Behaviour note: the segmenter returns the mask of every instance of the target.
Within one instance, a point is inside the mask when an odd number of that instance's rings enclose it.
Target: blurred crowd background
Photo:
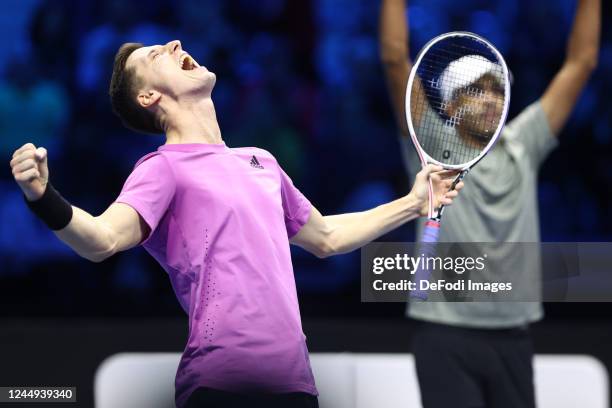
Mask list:
[[[137,159],[163,143],[163,137],[140,136],[125,129],[111,112],[108,93],[113,57],[121,43],[135,41],[156,45],[180,38],[183,48],[218,76],[213,96],[224,140],[230,147],[259,146],[273,153],[300,189],[325,214],[363,210],[391,200],[409,191],[378,54],[377,33],[379,1],[335,0],[158,0],[138,1],[110,0],[3,0],[0,16],[0,35],[4,42],[0,58],[0,161],[7,165],[0,174],[0,314],[7,316],[85,316],[182,315],[164,271],[140,248],[122,253],[99,265],[79,259],[28,212],[8,165],[13,151],[27,141],[49,149],[51,181],[74,204],[97,216],[116,198]],[[542,237],[545,241],[612,241],[612,172],[612,105],[608,99],[612,92],[612,26],[612,7],[604,1],[602,44],[599,65],[561,137],[561,144],[542,168],[539,190]],[[513,74],[511,118],[540,96],[562,62],[576,0],[414,0],[410,2],[411,50],[413,56],[430,38],[450,30],[468,30],[487,37],[502,51]],[[403,306],[359,305],[359,252],[322,261],[294,248],[294,263],[303,314],[307,317],[326,315],[401,314]],[[386,236],[384,240],[414,240],[412,225]]]

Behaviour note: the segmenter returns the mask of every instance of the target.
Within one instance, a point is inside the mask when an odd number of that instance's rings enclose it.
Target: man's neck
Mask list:
[[[168,119],[166,134],[166,144],[204,143],[213,144],[219,144],[223,142],[219,126],[216,117],[214,105],[210,98],[207,98],[185,104],[179,104],[175,106]]]

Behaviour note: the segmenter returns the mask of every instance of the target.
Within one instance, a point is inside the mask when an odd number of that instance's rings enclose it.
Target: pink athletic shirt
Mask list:
[[[175,385],[177,406],[182,407],[196,387],[206,387],[229,391],[253,391],[277,393],[302,392],[317,395],[301,322],[288,240],[307,222],[311,209],[311,203],[302,195],[269,152],[255,148],[229,148],[224,144],[194,144],[164,145],[139,160],[116,201],[127,204],[135,209],[151,228],[151,234],[141,243],[168,273],[174,290],[180,303],[189,316],[189,338],[178,368]]]

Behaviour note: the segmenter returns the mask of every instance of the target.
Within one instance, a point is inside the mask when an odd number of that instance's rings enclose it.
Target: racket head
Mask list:
[[[466,170],[472,167],[492,149],[500,135],[506,120],[510,101],[510,82],[508,68],[502,55],[490,42],[474,33],[457,31],[440,35],[429,41],[418,54],[408,79],[405,104],[406,118],[411,138],[423,165],[433,163],[448,169]]]

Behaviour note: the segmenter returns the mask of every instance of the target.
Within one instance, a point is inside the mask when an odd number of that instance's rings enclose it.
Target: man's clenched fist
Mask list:
[[[26,197],[30,201],[34,201],[42,197],[45,191],[48,181],[49,175],[47,161],[47,153],[46,149],[41,147],[37,148],[31,143],[27,143],[15,151],[10,164],[13,176]]]

